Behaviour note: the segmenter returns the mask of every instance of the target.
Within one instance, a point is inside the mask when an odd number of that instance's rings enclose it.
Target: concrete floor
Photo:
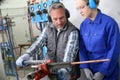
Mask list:
[[[25,67],[27,68],[18,68],[18,71],[17,69],[18,72],[17,71],[18,75],[19,79],[17,79],[17,76],[10,76],[8,75],[6,76],[7,80],[27,80],[26,75],[34,70],[29,67]]]
[[[18,71],[19,80],[28,80],[26,76],[28,76],[26,75],[34,70],[29,67],[25,67],[27,68],[19,68]],[[7,80],[18,80],[16,76],[6,76],[7,78]],[[42,79],[40,80],[49,80],[48,76],[47,76]],[[77,80],[85,80],[87,80],[83,77],[82,77]],[[81,76],[85,76],[83,73],[83,71]],[[85,79],[83,79],[83,78],[84,78]]]

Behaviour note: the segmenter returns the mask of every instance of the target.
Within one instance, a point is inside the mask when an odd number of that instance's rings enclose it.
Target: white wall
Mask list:
[[[107,14],[113,17],[118,23],[120,26],[120,8],[119,10],[120,4],[119,6],[120,0],[100,0],[100,4],[99,7],[102,11],[103,12],[106,14]],[[74,0],[68,0],[70,1],[66,0],[61,0],[62,3],[64,3],[65,7],[69,10],[71,15],[70,19],[78,28],[79,26],[79,25],[82,21],[83,19],[80,15],[78,11],[76,9],[75,5]]]

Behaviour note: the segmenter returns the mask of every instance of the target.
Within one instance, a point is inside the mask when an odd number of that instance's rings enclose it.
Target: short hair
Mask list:
[[[48,9],[48,15],[50,15],[50,12],[55,9],[62,8],[65,12],[65,6],[60,2],[56,2],[52,3],[52,4]]]

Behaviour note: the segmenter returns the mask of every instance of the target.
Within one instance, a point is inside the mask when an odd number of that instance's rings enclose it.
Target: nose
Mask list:
[[[58,24],[61,24],[61,20],[59,18],[57,21]]]
[[[82,14],[84,12],[81,10],[79,10],[79,13]]]

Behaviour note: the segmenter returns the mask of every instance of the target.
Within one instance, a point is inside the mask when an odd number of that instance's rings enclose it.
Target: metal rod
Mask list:
[[[66,62],[52,63],[48,63],[48,67],[50,68],[54,68],[55,66],[55,68],[60,66],[64,67],[62,66],[66,67],[67,65],[67,67],[71,65],[84,64],[93,63],[102,62],[106,62],[110,60],[108,59],[101,59],[99,60],[91,60],[87,61],[73,62]],[[38,62],[35,61],[31,63],[35,63],[33,64],[37,63],[41,62],[42,64],[42,61],[41,60],[37,60],[37,61]],[[31,68],[37,68],[39,66],[37,65],[32,65]],[[27,62],[26,61],[26,63],[27,63]]]
[[[109,61],[109,59],[102,59],[100,60],[91,60],[87,61],[75,62],[71,62],[71,65],[82,64],[90,63],[103,62]]]

